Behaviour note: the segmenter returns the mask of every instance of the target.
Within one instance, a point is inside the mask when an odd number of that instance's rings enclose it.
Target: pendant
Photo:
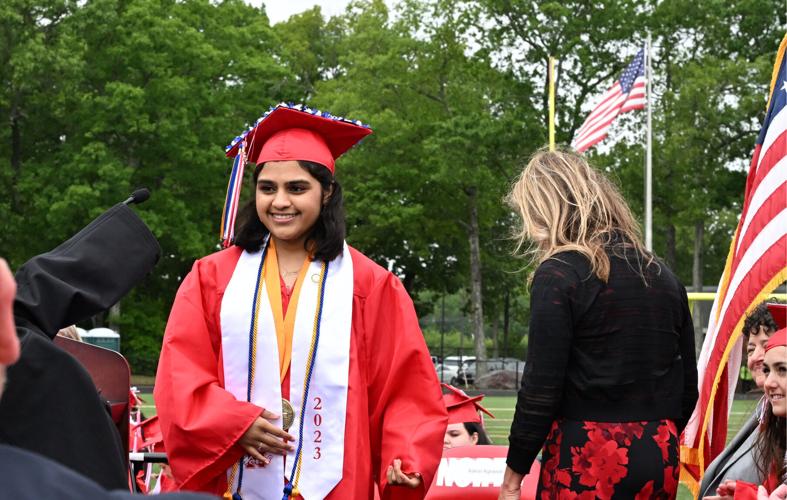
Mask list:
[[[282,422],[283,430],[288,431],[294,421],[294,410],[290,402],[286,399],[282,398]]]

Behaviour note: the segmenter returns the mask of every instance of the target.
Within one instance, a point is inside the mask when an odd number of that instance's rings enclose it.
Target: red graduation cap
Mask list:
[[[776,323],[779,329],[787,328],[787,304],[775,303],[768,303],[767,305],[769,312]]]
[[[766,352],[774,347],[787,345],[787,304],[769,303],[767,305],[770,313],[780,329],[770,337],[766,346]]]
[[[483,412],[494,419],[494,415],[478,403],[485,395],[479,395],[474,397],[470,397],[462,390],[447,384],[443,383],[442,387],[449,392],[443,393],[443,399],[448,412],[448,424],[469,422],[482,423],[482,418],[479,412]]]
[[[768,341],[766,345],[766,352],[775,347],[782,346],[787,346],[787,328],[782,328],[771,336]]]
[[[235,139],[227,149],[227,157],[236,157],[241,143],[245,145],[247,158],[256,165],[269,161],[303,160],[322,164],[333,173],[335,169],[335,160],[373,131],[361,122],[337,116],[301,105],[280,104],[270,109],[246,134]]]
[[[222,213],[221,238],[225,247],[234,239],[234,224],[238,208],[240,188],[242,184],[244,167],[247,159],[258,165],[265,162],[296,160],[310,161],[325,166],[331,173],[335,173],[335,160],[366,136],[372,133],[371,128],[359,121],[337,116],[299,104],[295,105],[283,103],[269,109],[252,127],[232,141],[226,148],[226,156],[235,159],[227,190],[227,195]]]

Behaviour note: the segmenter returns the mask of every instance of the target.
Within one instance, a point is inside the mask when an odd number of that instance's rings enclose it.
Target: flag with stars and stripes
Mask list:
[[[611,125],[620,114],[637,109],[644,109],[646,102],[645,49],[643,48],[637,54],[618,80],[613,85],[602,97],[599,102],[576,133],[571,145],[578,152],[584,152],[605,138]]]
[[[681,439],[681,478],[696,494],[698,481],[711,461],[725,448],[728,418],[741,363],[742,328],[746,315],[771,292],[787,279],[787,108],[787,62],[785,58],[787,39],[785,34],[778,52],[771,82],[766,116],[756,143],[745,187],[743,208],[713,306],[707,332],[698,363],[699,400]]]

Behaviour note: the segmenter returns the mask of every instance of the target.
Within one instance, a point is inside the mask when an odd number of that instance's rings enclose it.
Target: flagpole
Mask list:
[[[645,188],[645,246],[648,251],[652,251],[652,150],[652,120],[651,111],[652,103],[651,94],[652,90],[651,83],[652,78],[651,57],[651,35],[649,30],[647,35],[646,58],[647,62],[646,69],[646,107],[647,111],[646,144]]]
[[[550,55],[548,65],[548,73],[549,95],[548,105],[549,141],[549,150],[554,152],[555,148],[555,91],[554,68],[555,59]]]

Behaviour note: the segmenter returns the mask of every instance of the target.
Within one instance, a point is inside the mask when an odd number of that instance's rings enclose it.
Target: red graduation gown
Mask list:
[[[430,485],[440,460],[447,417],[438,382],[410,299],[399,279],[351,247],[354,281],[343,477],[329,495],[330,499],[373,498],[374,482],[379,483],[383,498],[423,498],[426,488],[386,487],[386,468],[396,458],[402,459],[404,472],[421,472],[424,485]],[[177,293],[164,336],[154,394],[165,443],[173,473],[181,489],[223,494],[226,489],[226,470],[245,453],[236,443],[263,409],[253,404],[237,400],[224,389],[220,324],[221,299],[242,251],[239,247],[233,247],[196,261]]]

